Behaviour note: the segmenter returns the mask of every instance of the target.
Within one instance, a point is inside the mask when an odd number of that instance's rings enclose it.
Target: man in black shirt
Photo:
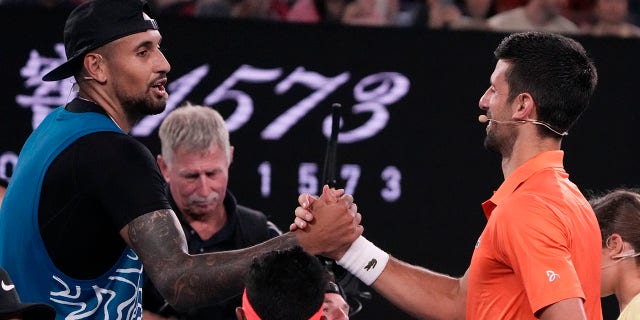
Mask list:
[[[189,253],[196,254],[245,248],[278,236],[281,232],[263,213],[237,204],[235,197],[227,189],[229,169],[233,156],[234,147],[230,145],[229,134],[222,116],[216,111],[208,107],[187,104],[170,112],[160,126],[159,135],[163,153],[156,158],[165,180],[169,183],[168,193],[169,201],[181,224],[187,240]],[[235,317],[235,309],[241,302],[240,295],[219,305],[191,310],[182,315],[173,310],[157,292],[148,280],[144,287],[143,307],[145,319],[168,319],[160,316],[171,316],[189,320],[206,319],[231,319]]]

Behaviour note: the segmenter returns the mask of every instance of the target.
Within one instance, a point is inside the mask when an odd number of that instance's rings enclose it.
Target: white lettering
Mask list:
[[[271,193],[271,166],[270,162],[266,161],[260,164],[258,168],[258,172],[260,176],[261,180],[260,186],[261,194],[263,198],[268,198]]]
[[[233,86],[243,81],[251,83],[261,83],[273,81],[279,77],[282,73],[281,68],[271,69],[264,69],[258,68],[248,65],[242,65],[228,78],[204,99],[204,103],[211,106],[225,100],[234,100],[236,103],[236,110],[225,120],[229,131],[232,132],[238,129],[247,123],[253,113],[254,107],[254,102],[250,95],[240,90],[230,90]]]
[[[266,140],[278,140],[294,125],[314,108],[330,94],[343,84],[349,80],[349,73],[345,72],[335,77],[326,77],[316,72],[308,71],[303,67],[299,67],[276,86],[276,93],[281,94],[285,93],[295,84],[301,84],[316,90],[310,95],[300,101],[278,117],[262,131],[261,137]]]
[[[400,198],[401,194],[401,182],[402,176],[401,172],[397,167],[393,166],[388,166],[382,171],[381,176],[382,180],[386,182],[385,188],[381,190],[380,194],[383,199],[388,202],[395,202]]]

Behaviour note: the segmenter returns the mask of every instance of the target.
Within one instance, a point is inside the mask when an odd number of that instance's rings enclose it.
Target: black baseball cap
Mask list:
[[[50,305],[43,303],[22,303],[15,286],[11,280],[8,273],[2,268],[0,268],[0,318],[21,315],[24,320],[53,320],[56,314],[55,309]]]
[[[64,31],[64,43],[67,61],[49,72],[43,77],[43,81],[52,81],[61,80],[73,76],[84,56],[88,52],[120,38],[151,29],[157,30],[158,26],[155,20],[149,18],[150,8],[145,0],[93,0],[81,4],[72,11],[66,21]],[[142,13],[147,13],[146,19]]]

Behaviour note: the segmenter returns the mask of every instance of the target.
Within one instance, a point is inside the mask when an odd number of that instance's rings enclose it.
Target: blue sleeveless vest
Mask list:
[[[0,211],[0,265],[9,272],[23,302],[43,302],[54,306],[57,313],[56,320],[70,319],[142,319],[142,264],[131,248],[126,248],[117,263],[106,273],[96,279],[88,280],[81,280],[70,278],[55,267],[48,255],[39,231],[38,218],[38,209],[41,190],[45,174],[52,161],[68,146],[81,137],[91,133],[103,131],[122,132],[111,119],[101,114],[92,112],[72,113],[60,107],[49,114],[27,140],[21,152]],[[83,259],[83,252],[77,252],[77,260]]]

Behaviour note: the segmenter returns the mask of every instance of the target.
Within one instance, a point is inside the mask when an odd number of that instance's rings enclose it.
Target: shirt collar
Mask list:
[[[544,169],[552,168],[562,170],[564,170],[563,161],[564,152],[561,150],[555,150],[543,152],[528,160],[523,164],[517,168],[508,176],[491,198],[483,203],[482,206],[487,219],[490,217],[491,213],[503,200],[507,198],[524,182],[534,174]]]

